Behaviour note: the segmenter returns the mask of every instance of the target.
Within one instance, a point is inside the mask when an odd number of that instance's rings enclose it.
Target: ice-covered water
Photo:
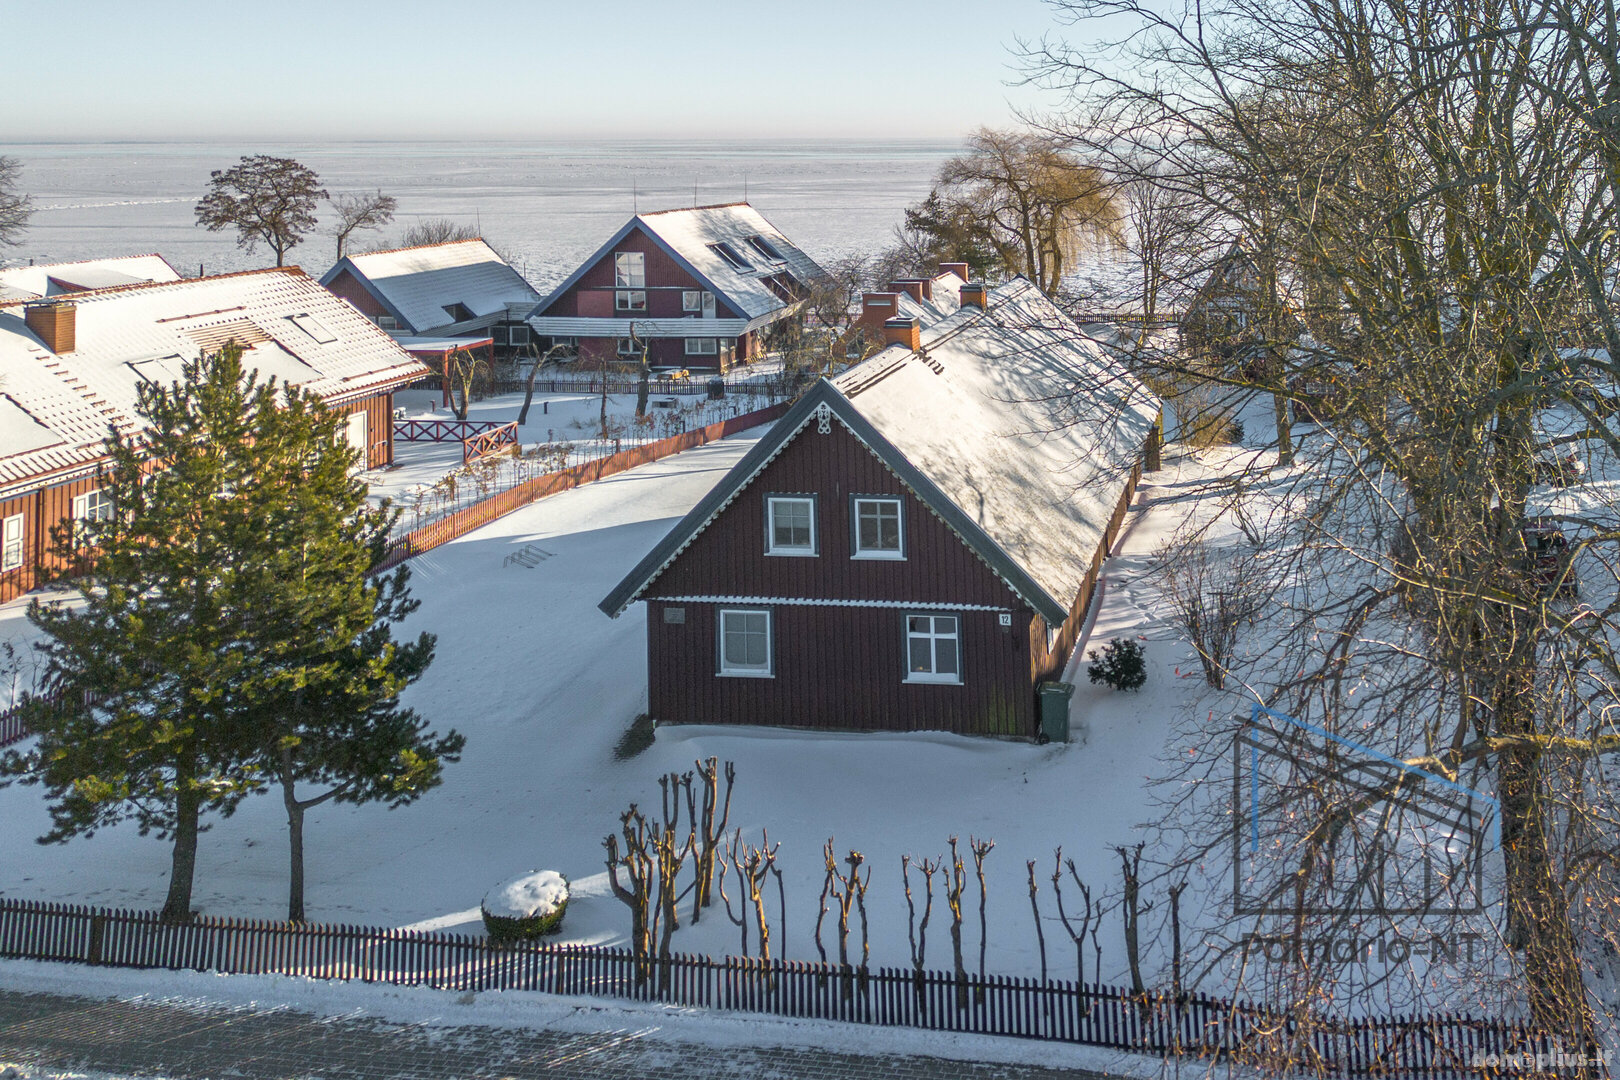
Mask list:
[[[542,289],[558,282],[638,207],[647,210],[748,199],[815,258],[884,246],[905,207],[923,196],[938,165],[958,147],[951,143],[838,140],[788,141],[657,141],[524,144],[472,143],[318,143],[252,146],[217,143],[0,144],[0,153],[20,160],[23,186],[37,207],[22,247],[6,255],[48,262],[155,250],[186,271],[224,272],[268,265],[274,260],[262,246],[254,256],[237,250],[233,233],[210,233],[195,225],[193,207],[204,191],[211,170],[227,168],[246,152],[292,156],[317,171],[324,185],[334,193],[380,188],[400,200],[395,224],[383,233],[361,236],[360,248],[397,241],[409,225],[424,218],[446,217],[477,226]],[[331,264],[335,244],[329,235],[316,234],[293,252],[291,259],[317,275]]]

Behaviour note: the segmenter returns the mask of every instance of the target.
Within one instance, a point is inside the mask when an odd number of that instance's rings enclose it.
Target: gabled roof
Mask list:
[[[168,382],[180,377],[181,364],[234,340],[245,347],[243,366],[297,385],[335,404],[410,382],[430,372],[350,305],[329,293],[298,269],[289,267],[167,283],[155,283],[72,294],[61,299],[74,307],[75,349],[55,355],[26,327],[24,302],[0,303],[0,393],[9,404],[0,406],[0,425],[24,415],[40,430],[24,427],[24,436],[0,438],[0,487],[100,460],[109,424],[129,431],[137,428],[137,388],[143,380]]]
[[[28,299],[145,282],[171,282],[181,280],[180,273],[159,254],[140,255],[48,264],[9,267],[0,270],[0,302],[19,299]]]
[[[536,307],[531,316],[539,316],[633,231],[639,228],[679,265],[752,322],[765,317],[790,311],[797,305],[782,301],[765,280],[786,272],[806,287],[823,273],[820,267],[747,202],[636,214]],[[735,265],[720,251],[730,249],[744,265]]]
[[[1021,598],[1053,625],[1060,624],[1095,554],[1159,411],[1159,400],[1027,281],[1018,279],[992,291],[988,311],[965,308],[924,331],[918,352],[893,345],[830,381],[821,380],[601,603],[601,609],[614,617],[646,591],[664,570],[812,420],[824,414],[854,434]]]
[[[319,283],[329,286],[345,269],[405,328],[418,335],[450,328],[481,329],[508,318],[508,308],[516,304],[518,319],[540,298],[536,290],[481,239],[459,241],[346,256],[324,274]],[[469,315],[458,317],[446,308],[462,305]]]

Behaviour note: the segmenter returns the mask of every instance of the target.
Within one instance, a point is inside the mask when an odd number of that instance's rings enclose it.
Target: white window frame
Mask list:
[[[645,265],[645,254],[641,252],[618,252],[614,254],[615,268],[615,288],[641,290],[646,288]]]
[[[0,572],[8,572],[24,566],[26,549],[25,514],[19,513],[0,518]]]
[[[905,560],[905,528],[903,503],[900,498],[892,496],[853,496],[851,509],[852,531],[852,559],[901,561]],[[891,506],[894,510],[896,521],[898,547],[894,549],[878,548],[867,549],[862,545],[861,530],[862,506]]]
[[[768,495],[766,499],[766,554],[771,556],[788,557],[816,557],[819,553],[818,542],[819,538],[815,496],[811,495]],[[776,519],[779,506],[784,507],[789,505],[802,505],[808,507],[809,535],[807,545],[783,545],[776,542]]]
[[[618,339],[617,350],[617,355],[622,356],[640,356],[640,351],[636,344],[636,339],[631,337],[622,337]]]
[[[722,241],[708,245],[731,269],[741,272],[748,272],[754,269],[753,265],[729,242]]]
[[[514,347],[529,344],[531,340],[531,327],[525,323],[512,323],[507,326],[509,338],[509,344]]]
[[[71,505],[74,532],[76,542],[83,543],[85,539],[85,525],[90,522],[109,521],[113,515],[113,506],[111,498],[104,490],[97,488],[73,497]]]
[[[683,290],[682,295],[682,312],[701,312],[703,305],[703,290]]]
[[[761,235],[756,235],[748,238],[749,245],[768,261],[775,263],[786,262],[785,258],[769,239]]]
[[[767,608],[720,608],[717,613],[717,674],[724,677],[774,678],[774,619],[772,611]],[[729,621],[745,617],[762,617],[764,621],[765,655],[763,665],[733,663],[728,659],[726,644]],[[745,628],[741,633],[754,633]]]
[[[391,315],[376,315],[374,320],[379,329],[386,331],[393,331],[399,328],[397,319]]]
[[[694,338],[690,337],[685,339],[685,354],[691,356],[712,356],[718,354],[718,343],[716,338]]]
[[[620,290],[615,292],[615,310],[643,312],[647,311],[647,294],[645,290]]]
[[[961,636],[962,621],[960,615],[952,613],[908,612],[904,615],[906,682],[955,685],[962,684],[962,659]],[[921,671],[912,670],[912,644],[920,639],[930,642],[930,669]],[[940,642],[952,642],[956,672],[938,672]],[[915,619],[928,619],[928,628],[919,631],[912,625]],[[939,625],[942,620],[950,620],[953,628],[948,632],[942,632]]]

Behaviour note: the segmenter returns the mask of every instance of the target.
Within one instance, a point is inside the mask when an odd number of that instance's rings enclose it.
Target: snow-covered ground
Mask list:
[[[1147,778],[1162,774],[1174,718],[1197,696],[1193,654],[1153,616],[1137,580],[1143,560],[1199,501],[1182,498],[1210,467],[1188,458],[1147,479],[1108,576],[1094,637],[1142,636],[1150,675],[1141,693],[1120,694],[1080,681],[1072,709],[1088,741],[1046,746],[932,734],[813,734],[767,729],[663,728],[650,748],[630,760],[616,760],[612,749],[645,702],[644,616],[638,607],[611,621],[594,606],[619,578],[758,438],[758,429],[534,504],[413,562],[415,592],[423,605],[408,627],[438,634],[438,660],[408,700],[439,726],[454,726],[469,736],[464,760],[448,769],[444,786],[402,811],[325,805],[311,815],[308,834],[309,908],[313,920],[479,932],[478,900],[489,887],[527,869],[558,869],[573,883],[563,941],[624,943],[629,913],[607,891],[601,843],[628,803],[657,800],[657,776],[711,756],[737,762],[732,824],[755,840],[768,828],[787,876],[788,928],[772,932],[790,958],[812,958],[823,842],[863,851],[873,872],[868,897],[874,964],[899,966],[908,960],[900,855],[939,856],[951,835],[994,839],[987,865],[990,972],[1029,974],[1040,970],[1023,864],[1037,859],[1053,974],[1071,975],[1074,952],[1057,921],[1047,881],[1058,845],[1097,895],[1118,893],[1119,867],[1112,845],[1134,842],[1157,812]],[[122,826],[57,848],[34,845],[48,823],[37,788],[0,791],[0,812],[12,826],[0,840],[5,895],[150,909],[162,899],[168,870],[168,846]],[[202,841],[195,903],[208,913],[276,917],[285,909],[285,828],[276,801],[264,796],[211,828]],[[676,934],[677,949],[715,954],[737,950],[737,931],[718,910]],[[1118,914],[1103,925],[1103,977],[1122,977]],[[949,967],[948,918],[937,896],[928,964]],[[535,543],[553,555],[532,569],[502,565],[507,553]],[[20,601],[0,607],[0,639],[24,636]],[[969,966],[977,957],[977,889],[966,894]]]

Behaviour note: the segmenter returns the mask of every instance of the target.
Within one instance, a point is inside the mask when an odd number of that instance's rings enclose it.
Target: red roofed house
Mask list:
[[[392,400],[394,390],[429,374],[385,333],[295,267],[220,276],[80,291],[0,303],[0,602],[29,590],[55,562],[49,551],[51,527],[62,520],[93,518],[111,511],[100,492],[96,473],[106,460],[102,443],[110,427],[137,430],[137,387],[144,381],[171,382],[181,378],[181,364],[234,341],[244,347],[244,367],[315,393],[348,418],[347,434],[370,468],[392,463]]]

